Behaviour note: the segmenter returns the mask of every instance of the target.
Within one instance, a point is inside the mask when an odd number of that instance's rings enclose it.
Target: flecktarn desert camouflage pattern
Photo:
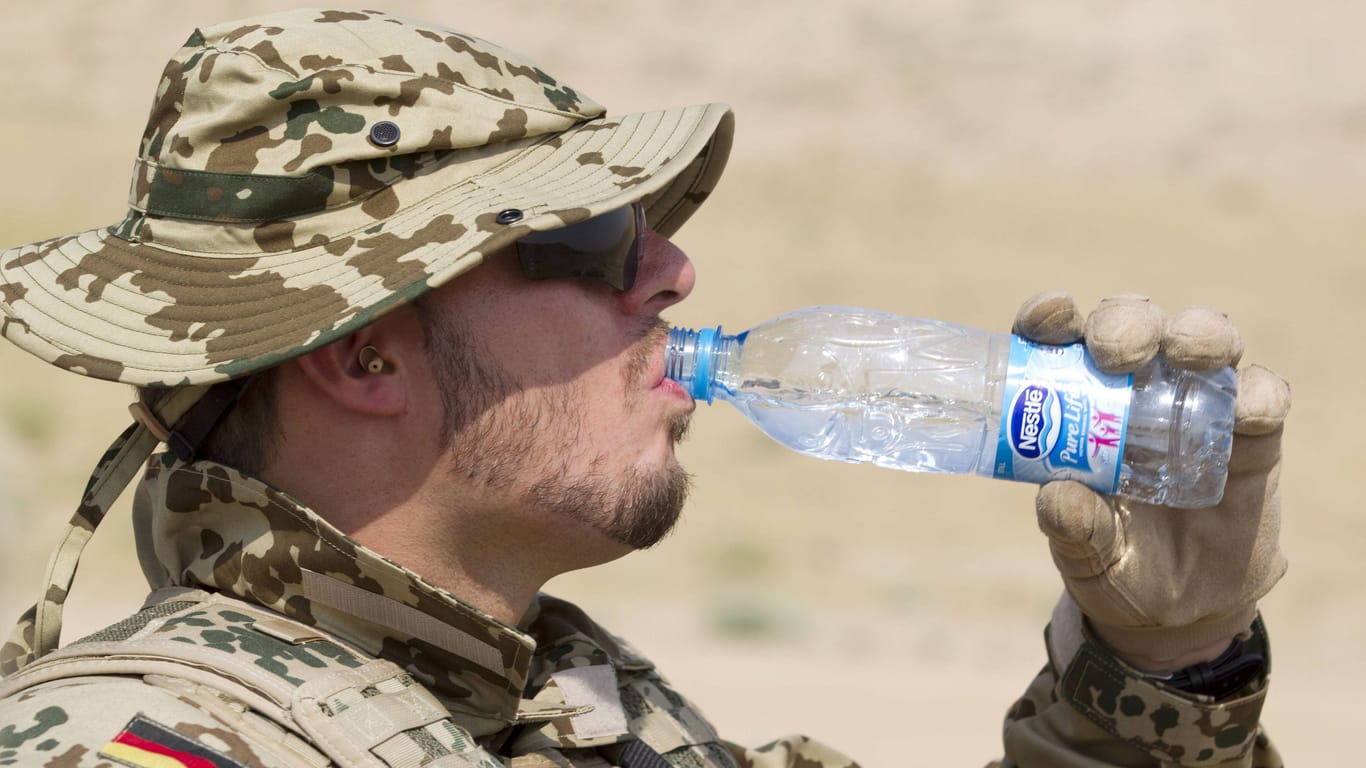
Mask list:
[[[1223,768],[1284,768],[1283,760],[1260,724],[1260,713],[1266,696],[1269,671],[1233,698],[1217,700],[1172,690],[1123,663],[1100,645],[1076,614],[1076,621],[1062,621],[1056,612],[1046,634],[1052,663],[1044,668],[1006,715],[1004,733],[1006,759],[998,765],[1004,768],[1035,764],[1055,764],[1054,756],[1065,752],[1060,738],[1081,744],[1114,741],[1114,745],[1106,750],[1107,764],[1130,766],[1219,766]],[[1255,650],[1270,659],[1266,629],[1258,617],[1248,641]]]
[[[1111,655],[1103,652],[1092,643],[1085,643],[1063,674],[1058,689],[1066,701],[1089,718],[1125,741],[1145,749],[1156,758],[1172,762],[1219,764],[1240,759],[1252,751],[1267,687],[1261,685],[1241,696],[1217,702],[1203,701],[1194,704],[1186,697],[1139,678]],[[1265,632],[1258,621],[1253,636],[1264,644]]]
[[[0,765],[91,763],[132,724],[135,734],[162,728],[190,739],[220,765],[274,765],[501,766],[683,766],[849,768],[854,762],[819,743],[795,735],[752,751],[724,742],[701,713],[669,685],[647,659],[566,602],[542,595],[519,630],[501,624],[347,538],[309,510],[258,480],[209,461],[187,464],[160,454],[150,468],[136,498],[135,519],[146,574],[158,589],[149,607],[128,620],[40,659],[4,682],[0,702]]]
[[[112,758],[125,765],[158,766],[155,753],[169,750],[207,762],[185,762],[185,766],[326,765],[332,760],[346,764],[348,753],[372,754],[376,765],[417,765],[410,758],[449,765],[495,768],[500,765],[454,723],[446,709],[410,675],[392,663],[369,660],[301,625],[240,601],[189,589],[160,592],[153,604],[130,619],[50,655],[5,683],[4,691],[23,685],[24,691],[2,706],[11,724],[32,724],[4,740],[11,752],[0,752],[0,763],[24,765],[46,752],[56,765],[81,765],[83,759]],[[219,670],[207,679],[204,670]]]
[[[352,541],[296,501],[254,478],[212,462],[185,463],[165,454],[155,457],[136,496],[135,525],[145,570],[159,597],[151,607],[123,623],[38,660],[3,685],[27,689],[0,701],[0,764],[83,763],[122,732],[138,713],[242,765],[319,765],[319,734],[335,734],[323,745],[362,740],[358,753],[380,765],[638,766],[642,765],[837,768],[856,765],[842,753],[797,735],[748,751],[722,739],[705,717],[671,686],[645,657],[566,602],[542,595],[519,629],[507,627]],[[1099,649],[1084,649],[1060,674],[1047,667],[1006,717],[1006,766],[1062,763],[1078,744],[1110,743],[1108,765],[1169,765],[1281,767],[1280,758],[1255,723],[1262,686],[1231,702],[1194,701],[1143,679]],[[190,661],[200,672],[145,666],[159,654]],[[637,745],[665,763],[637,762],[630,746]],[[370,710],[383,711],[383,728],[366,719]]]
[[[729,151],[732,122],[728,108],[715,104],[617,116],[518,54],[466,34],[378,12],[298,10],[197,30],[168,63],[157,88],[130,189],[130,213],[121,223],[0,252],[0,334],[45,360],[81,374],[136,384],[198,384],[239,377],[342,337],[385,311],[451,278],[531,231],[551,229],[644,199],[651,227],[670,235],[702,203],[718,179]]]

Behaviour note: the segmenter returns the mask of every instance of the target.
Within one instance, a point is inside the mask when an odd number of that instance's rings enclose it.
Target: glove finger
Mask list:
[[[1108,373],[1128,373],[1136,370],[1152,360],[1159,350],[1166,324],[1164,311],[1145,297],[1132,295],[1105,298],[1087,319],[1085,326],[1085,338],[1088,351],[1100,369]]]
[[[1197,307],[1184,310],[1171,318],[1167,324],[1162,342],[1162,351],[1168,360],[1178,367],[1191,370],[1204,371],[1237,364],[1243,352],[1243,343],[1240,333],[1226,315],[1209,308]]]
[[[1044,484],[1036,498],[1036,514],[1040,530],[1048,537],[1054,560],[1064,578],[1086,578],[1105,573],[1123,554],[1124,541],[1123,532],[1115,512],[1104,498],[1082,484],[1070,480]]]
[[[1013,333],[1038,343],[1053,345],[1067,345],[1079,341],[1083,335],[1085,322],[1072,296],[1066,292],[1051,291],[1036,294],[1024,303],[1017,314],[1012,329]]]
[[[1279,430],[1283,425],[1291,405],[1291,391],[1288,383],[1272,371],[1260,365],[1251,365],[1238,371],[1237,381],[1238,389],[1235,422],[1235,433],[1247,435],[1265,435]]]
[[[1230,478],[1264,473],[1273,468],[1280,460],[1282,430],[1291,405],[1291,395],[1288,383],[1273,372],[1261,366],[1252,365],[1238,371],[1238,396],[1235,420],[1233,450],[1229,462]]]

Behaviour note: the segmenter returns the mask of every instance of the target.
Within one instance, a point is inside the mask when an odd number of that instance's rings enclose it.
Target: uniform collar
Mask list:
[[[153,588],[181,586],[224,592],[261,605],[329,633],[367,653],[400,664],[427,686],[475,736],[491,734],[531,715],[522,699],[536,642],[530,636],[504,624],[351,539],[295,499],[257,479],[226,466],[203,460],[187,464],[163,453],[152,458],[134,502],[135,535],[142,568]]]

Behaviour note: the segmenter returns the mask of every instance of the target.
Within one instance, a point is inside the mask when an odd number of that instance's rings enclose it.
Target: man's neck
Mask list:
[[[501,548],[486,546],[475,537],[468,537],[457,547],[440,545],[434,553],[433,545],[449,538],[449,532],[415,522],[399,525],[369,524],[348,533],[360,544],[417,573],[428,581],[505,624],[516,626],[548,579],[507,558],[495,559],[486,555]],[[406,518],[401,512],[385,516],[400,521]]]

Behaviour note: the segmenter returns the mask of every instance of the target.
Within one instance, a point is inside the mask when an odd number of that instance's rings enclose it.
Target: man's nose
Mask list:
[[[681,301],[691,293],[696,278],[694,265],[684,252],[665,237],[651,230],[647,230],[643,242],[644,253],[638,266],[635,282],[632,288],[619,294],[622,311],[631,314],[658,314],[668,307]]]

